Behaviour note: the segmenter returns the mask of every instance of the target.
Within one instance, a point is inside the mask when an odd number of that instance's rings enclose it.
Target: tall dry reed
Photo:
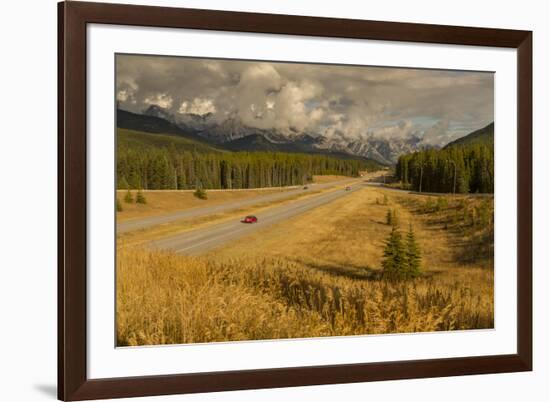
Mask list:
[[[493,272],[486,269],[466,269],[459,272],[437,274],[402,283],[388,282],[378,279],[354,279],[305,267],[283,259],[243,259],[220,262],[153,251],[130,249],[119,249],[117,268],[117,345],[143,345],[330,336],[493,328]]]

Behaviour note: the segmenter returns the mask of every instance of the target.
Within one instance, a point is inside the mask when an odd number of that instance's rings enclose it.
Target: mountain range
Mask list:
[[[179,114],[175,116],[159,106],[153,104],[140,114],[117,109],[117,127],[145,132],[170,134],[208,143],[218,148],[234,151],[260,151],[329,154],[337,157],[365,159],[370,159],[382,164],[389,165],[395,163],[400,155],[431,147],[422,142],[421,138],[414,136],[403,138],[382,138],[369,135],[359,139],[350,139],[342,135],[329,137],[316,133],[302,133],[294,131],[282,132],[275,129],[261,129],[248,126],[244,124],[235,116],[231,116],[220,122],[210,113],[204,115],[188,114]]]

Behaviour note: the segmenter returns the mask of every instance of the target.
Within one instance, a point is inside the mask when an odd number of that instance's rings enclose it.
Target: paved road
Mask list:
[[[258,218],[258,223],[252,224],[245,224],[235,220],[187,232],[150,242],[150,246],[154,248],[174,251],[179,254],[197,255],[221,246],[230,241],[234,241],[240,237],[250,234],[258,230],[289,219],[315,208],[329,203],[363,188],[364,183],[354,183],[349,191],[341,189],[296,201],[286,205],[270,208],[260,213],[255,214]],[[254,210],[249,212],[254,215]]]
[[[314,184],[308,185],[309,189],[305,190],[301,187],[297,189],[259,196],[244,200],[239,200],[222,204],[178,211],[167,214],[134,219],[129,220],[117,223],[117,233],[123,233],[135,230],[148,228],[157,225],[164,224],[180,220],[195,218],[229,211],[266,202],[272,202],[286,199],[296,195],[301,194],[307,191],[318,190],[337,185],[342,185],[351,179],[344,180],[321,184]]]

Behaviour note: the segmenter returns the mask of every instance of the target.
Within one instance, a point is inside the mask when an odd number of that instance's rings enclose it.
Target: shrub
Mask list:
[[[147,202],[145,197],[141,191],[142,190],[138,190],[136,197],[136,203],[142,204],[146,204]]]
[[[477,209],[478,208],[474,207],[473,208],[469,210],[469,215],[471,226],[472,226],[476,227],[478,223]]]
[[[123,211],[122,205],[119,199],[117,197],[116,202],[116,211],[119,212]]]
[[[448,206],[448,200],[444,197],[439,197],[437,198],[436,207],[436,211],[440,211],[447,208]]]
[[[386,221],[387,225],[394,226],[399,226],[399,218],[398,211],[394,209],[388,209],[386,216]]]
[[[193,194],[194,194],[194,196],[200,199],[205,200],[207,199],[207,194],[205,190],[199,187],[198,187]]]
[[[479,223],[484,227],[489,225],[492,223],[491,202],[487,200],[484,200],[479,207],[476,208],[478,217],[479,217]]]
[[[424,213],[429,213],[433,212],[435,208],[434,203],[431,197],[428,197],[425,202],[424,205]]]
[[[392,225],[395,226],[399,226],[400,221],[398,212],[395,208],[393,211],[392,209]]]
[[[133,203],[134,200],[132,195],[129,189],[128,189],[125,195],[124,200],[127,203]]]
[[[393,215],[391,209],[388,209],[386,215],[386,224],[391,226],[392,225],[392,221]]]

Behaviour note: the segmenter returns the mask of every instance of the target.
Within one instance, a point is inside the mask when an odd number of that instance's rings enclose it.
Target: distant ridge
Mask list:
[[[224,148],[234,151],[248,151],[250,152],[255,151],[276,152],[280,152],[282,147],[281,144],[272,143],[263,136],[259,134],[254,134],[243,137],[224,143]]]
[[[202,152],[221,152],[225,151],[242,152],[273,152],[296,153],[331,156],[335,158],[367,161],[373,167],[378,167],[382,165],[373,159],[360,155],[356,155],[338,150],[317,147],[319,140],[307,134],[296,135],[292,138],[278,138],[276,133],[266,130],[260,130],[256,133],[247,128],[242,130],[246,135],[224,142],[214,141],[204,132],[192,127],[179,125],[172,121],[168,120],[169,116],[162,114],[163,109],[155,108],[149,108],[146,114],[138,114],[120,109],[117,110],[117,125],[123,143],[128,143],[155,146],[168,146],[172,143],[179,148],[193,149]],[[225,124],[214,128],[222,134],[225,129],[230,133],[235,133],[236,129]],[[284,139],[287,141],[275,141]]]
[[[315,139],[307,135],[302,135],[296,138],[293,142],[277,143],[271,141],[260,134],[254,134],[243,137],[222,144],[223,148],[228,150],[235,151],[260,152],[273,152],[296,153],[322,155],[330,156],[341,159],[349,159],[371,161],[373,166],[383,166],[380,162],[360,156],[328,149],[320,149],[314,147]]]
[[[172,148],[179,151],[189,151],[201,153],[227,153],[228,151],[217,148],[210,144],[181,136],[170,134],[154,133],[150,133],[122,128],[117,128],[117,143],[118,147],[145,150],[149,148]]]
[[[466,145],[477,144],[494,144],[494,121],[488,125],[467,135],[449,143],[443,148],[449,148],[449,147]]]
[[[295,128],[282,129],[272,128],[258,128],[245,124],[238,115],[216,116],[211,113],[201,115],[188,113],[174,113],[153,103],[139,114],[119,110],[120,120],[119,127],[144,132],[176,135],[202,141],[220,148],[235,149],[254,151],[269,151],[326,154],[341,158],[364,159],[374,160],[384,165],[391,165],[396,162],[399,155],[429,148],[439,148],[439,145],[424,142],[422,137],[413,133],[405,137],[381,137],[373,135],[366,127],[359,137],[349,136],[338,130],[328,133],[326,129],[300,131]]]
[[[205,139],[198,135],[186,131],[167,120],[163,118],[154,116],[133,113],[121,109],[117,109],[117,127],[119,128],[142,132],[158,134],[170,134],[202,142],[207,142]]]

